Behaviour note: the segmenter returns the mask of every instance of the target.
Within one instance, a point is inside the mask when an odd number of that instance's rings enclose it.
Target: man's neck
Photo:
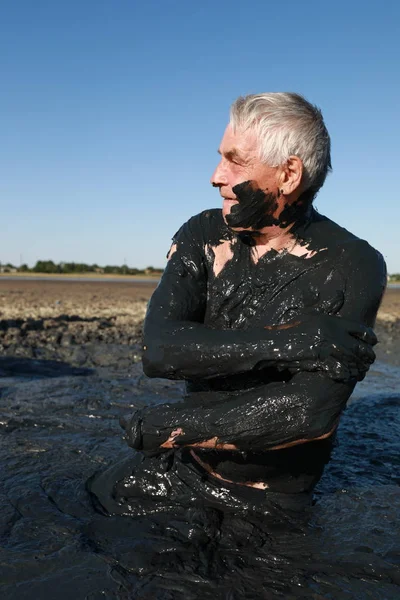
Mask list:
[[[311,217],[312,211],[312,207],[310,204],[306,210],[296,215],[297,219],[283,228],[276,225],[266,227],[259,231],[250,230],[235,231],[235,233],[244,244],[253,247],[253,253],[258,259],[271,250],[281,253],[282,252],[297,253],[295,248],[297,244],[301,242],[302,238],[301,232]]]
[[[297,242],[297,236],[291,232],[289,227],[283,230],[278,227],[272,227],[267,230],[269,231],[257,232],[244,232],[239,235],[243,242],[252,246],[252,251],[256,260],[256,261],[269,251],[273,250],[280,253],[285,251],[290,252]],[[246,240],[245,235],[250,236],[250,240]]]

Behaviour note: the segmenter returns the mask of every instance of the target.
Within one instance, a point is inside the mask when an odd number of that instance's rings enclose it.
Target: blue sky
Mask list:
[[[229,106],[236,96],[263,91],[297,91],[322,108],[333,143],[333,170],[316,201],[317,209],[378,248],[387,260],[389,272],[400,272],[399,144],[400,52],[400,3],[393,1],[301,2],[235,1],[149,0],[145,3],[132,0],[4,0],[0,5],[1,138],[0,151],[0,202],[3,227],[0,242],[0,261],[19,264],[20,258],[32,265],[39,259],[121,265],[125,258],[130,266],[163,266],[172,235],[186,219],[204,209],[220,205],[217,191],[208,182],[218,159],[216,151],[228,117]]]

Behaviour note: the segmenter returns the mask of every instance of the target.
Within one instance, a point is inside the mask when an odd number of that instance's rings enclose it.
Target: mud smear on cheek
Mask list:
[[[278,207],[277,199],[278,195],[255,187],[251,181],[246,181],[232,188],[240,204],[232,206],[230,214],[226,216],[227,224],[231,227],[241,227],[259,229],[267,226],[278,225],[279,221],[273,216]]]
[[[299,220],[306,212],[311,202],[306,200],[301,196],[298,200],[290,204],[287,202],[282,211],[278,217],[274,216],[278,208],[278,204],[277,200],[280,195],[279,190],[275,193],[260,189],[251,181],[246,181],[232,188],[240,204],[232,206],[230,214],[226,216],[227,225],[233,228],[243,227],[258,230],[270,226],[278,226],[283,228]]]

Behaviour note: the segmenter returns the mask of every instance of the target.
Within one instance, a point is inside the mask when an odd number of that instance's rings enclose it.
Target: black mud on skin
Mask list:
[[[278,208],[278,200],[281,191],[271,192],[256,187],[253,181],[247,181],[233,187],[233,191],[239,203],[231,207],[231,211],[226,217],[227,224],[233,228],[251,228],[257,231],[265,227],[272,226],[277,226],[284,228],[291,224],[296,222],[302,214],[306,212],[310,202],[304,202],[301,196],[296,202],[291,204],[287,203],[278,217],[274,217],[274,214]]]
[[[139,410],[123,421],[127,442],[133,448],[154,457],[174,430],[181,429],[174,442],[183,452],[176,455],[174,465],[184,460],[191,473],[198,473],[198,458],[224,478],[238,483],[263,482],[268,484],[263,503],[270,493],[285,493],[302,501],[302,494],[309,494],[319,479],[329,455],[334,437],[310,443],[300,450],[295,446],[281,450],[269,450],[276,446],[325,436],[334,429],[357,381],[362,380],[374,357],[372,346],[376,341],[371,330],[385,285],[386,273],[382,257],[365,242],[313,211],[307,221],[297,225],[296,235],[315,251],[313,258],[305,259],[285,253],[269,252],[255,265],[252,259],[252,248],[226,226],[219,210],[203,212],[183,226],[174,239],[176,249],[150,302],[145,322],[143,362],[145,373],[151,377],[185,380],[187,389],[184,402],[178,405],[164,404]],[[114,498],[112,508],[102,499],[106,510],[135,514],[131,501],[140,493],[142,478],[132,473],[118,483],[108,476],[108,494]],[[234,444],[237,450],[188,450],[184,447],[215,438],[221,443]],[[212,268],[221,243],[230,245],[231,256],[217,276]],[[154,482],[143,487],[158,489]],[[153,475],[158,481],[160,473],[157,468]]]
[[[230,213],[226,217],[227,224],[231,227],[236,228],[242,227],[245,228],[252,228],[256,230],[269,226],[278,224],[279,222],[273,215],[278,208],[277,197],[279,192],[276,194],[258,188],[254,189],[251,181],[247,181],[237,185],[232,189],[240,204],[232,205]]]

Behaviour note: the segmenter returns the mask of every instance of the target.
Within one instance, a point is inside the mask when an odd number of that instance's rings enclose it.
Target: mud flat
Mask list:
[[[124,445],[118,417],[150,403],[181,401],[182,384],[143,377],[140,360],[140,338],[145,306],[155,284],[11,281],[0,280],[0,594],[6,600],[101,600],[239,600],[269,599],[397,600],[400,595],[400,556],[398,515],[400,510],[399,465],[400,410],[400,370],[396,365],[399,356],[400,290],[389,290],[381,309],[377,329],[380,340],[377,362],[365,380],[360,383],[340,423],[337,448],[316,491],[316,503],[312,510],[300,517],[270,505],[263,514],[227,514],[216,508],[191,505],[136,518],[108,517],[96,510],[86,489],[87,479],[111,465],[121,463],[134,452]]]
[[[76,366],[104,366],[117,365],[122,369],[139,360],[139,348],[142,323],[146,308],[146,304],[157,282],[139,283],[55,281],[9,281],[0,279],[0,355],[64,361]]]

